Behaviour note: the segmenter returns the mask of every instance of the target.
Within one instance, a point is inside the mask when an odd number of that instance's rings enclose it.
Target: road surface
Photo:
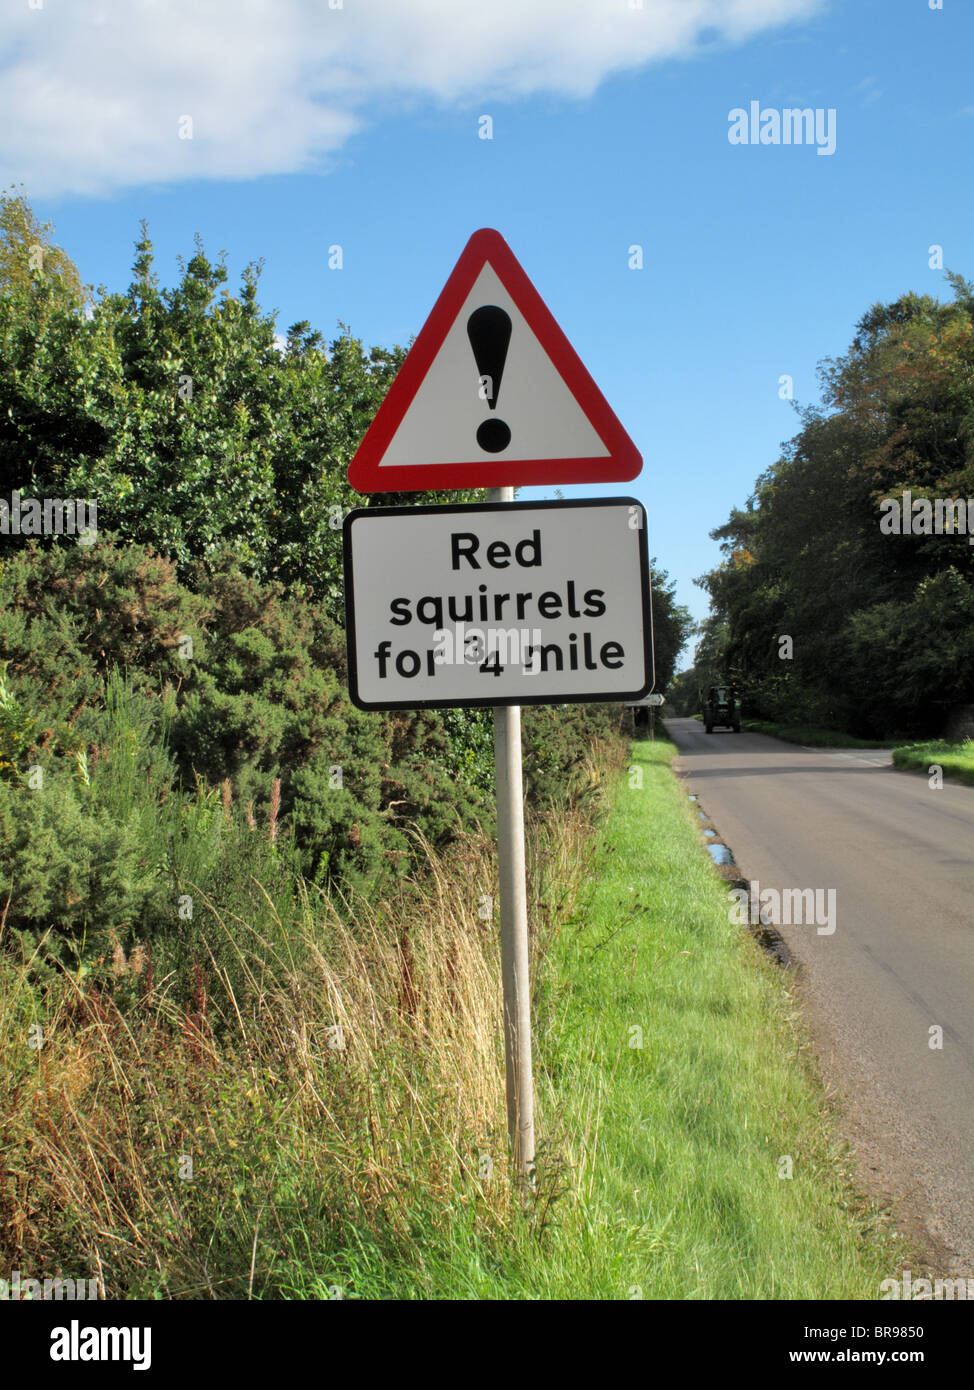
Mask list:
[[[936,1275],[974,1277],[974,787],[950,783],[933,790],[926,775],[894,770],[887,751],[809,749],[756,734],[718,731],[708,737],[698,720],[674,719],[665,726],[681,753],[674,765],[732,853],[743,878],[759,881],[760,889],[810,888],[822,890],[821,905],[835,889],[835,931],[820,932],[816,923],[778,926],[800,969],[800,993],[826,1078],[847,1100],[843,1131],[857,1149],[863,1177],[873,1192],[899,1197],[905,1228],[924,1239]],[[942,1028],[942,1049],[929,1046],[936,1038]]]

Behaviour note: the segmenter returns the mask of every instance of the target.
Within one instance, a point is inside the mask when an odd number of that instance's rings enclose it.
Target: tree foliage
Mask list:
[[[677,660],[694,628],[693,619],[688,609],[676,602],[675,587],[666,570],[659,567],[654,558],[651,563],[652,614],[653,620],[655,682],[657,690],[665,692],[671,684]]]
[[[84,303],[85,293],[77,268],[64,251],[53,243],[53,226],[49,223],[41,223],[24,195],[11,192],[0,193],[0,294],[36,292],[39,286],[48,286],[63,302],[79,306]]]
[[[492,831],[493,737],[490,713],[482,710],[362,712],[347,697],[340,520],[350,506],[406,501],[395,494],[362,499],[347,485],[347,466],[404,356],[402,348],[366,348],[343,326],[330,344],[302,320],[281,339],[257,299],[260,265],[248,266],[236,296],[198,242],[173,289],[161,288],[143,226],[128,291],[85,296],[77,273],[21,198],[0,203],[0,497],[79,498],[97,504],[97,537],[3,535],[0,567],[0,892],[7,928],[81,943],[133,940],[172,927],[180,893],[192,883],[246,918],[254,879],[378,890],[419,863],[416,831],[437,849],[476,826]],[[619,716],[611,707],[570,706],[524,714],[525,777],[530,805],[573,795],[585,780],[584,759],[594,737],[611,737]],[[665,650],[680,640],[664,578],[658,621]],[[407,500],[475,500],[467,491]],[[24,250],[45,248],[36,267]]]
[[[822,365],[823,404],[801,412],[802,426],[777,463],[760,476],[751,499],[711,534],[721,542],[724,560],[701,580],[713,603],[699,665],[712,667],[716,659],[743,676],[753,712],[776,718],[801,718],[864,735],[935,732],[948,705],[974,697],[971,633],[974,610],[974,551],[963,534],[885,534],[880,530],[881,500],[911,492],[914,499],[974,499],[974,292],[966,280],[949,275],[955,297],[946,303],[912,293],[889,305],[876,305],[861,319],[847,355]]]
[[[22,244],[31,217],[7,203],[6,263],[19,269],[0,301],[0,493],[95,500],[99,529],[151,547],[173,559],[179,578],[188,579],[198,564],[211,565],[220,546],[232,545],[236,569],[262,582],[275,579],[323,604],[337,621],[342,616],[341,519],[349,507],[367,504],[347,483],[346,467],[404,357],[404,349],[367,348],[345,328],[328,344],[304,322],[293,324],[281,344],[272,317],[258,306],[259,263],[247,266],[237,296],[229,293],[224,261],[211,262],[199,240],[175,287],[163,290],[154,271],[152,246],[144,225],[137,244],[131,284],[124,294],[101,292],[86,312],[63,288],[64,276],[20,275]],[[450,499],[473,499],[469,491]]]

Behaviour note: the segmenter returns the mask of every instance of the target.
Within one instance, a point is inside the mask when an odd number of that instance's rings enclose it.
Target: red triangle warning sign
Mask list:
[[[348,470],[349,483],[360,493],[559,483],[627,481],[641,472],[641,456],[502,236],[493,229],[480,229],[470,239],[367,432]]]

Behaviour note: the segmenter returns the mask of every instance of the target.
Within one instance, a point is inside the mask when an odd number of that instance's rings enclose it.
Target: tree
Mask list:
[[[764,714],[818,722],[853,732],[885,734],[935,728],[946,702],[974,695],[974,673],[959,625],[974,592],[974,550],[957,535],[887,535],[880,531],[880,501],[909,490],[922,499],[974,496],[974,289],[959,276],[949,275],[955,298],[945,305],[927,296],[907,295],[888,305],[874,305],[860,321],[847,356],[822,364],[823,406],[801,412],[802,427],[776,463],[758,478],[753,496],[711,535],[722,542],[723,562],[699,581],[711,596],[714,630],[726,633],[724,659],[742,671]]]
[[[212,263],[199,240],[173,289],[162,289],[154,272],[151,241],[143,223],[127,293],[100,293],[87,316],[47,278],[0,300],[0,465],[5,487],[50,496],[96,499],[99,527],[122,539],[151,545],[174,560],[180,578],[188,579],[198,563],[208,564],[221,545],[232,545],[238,569],[261,581],[276,579],[323,604],[336,621],[343,615],[341,521],[348,509],[364,502],[347,484],[347,466],[404,358],[404,349],[366,348],[345,326],[328,346],[305,320],[290,326],[282,352],[277,345],[274,320],[258,303],[260,263],[247,266],[237,295],[229,293],[224,259]],[[429,500],[473,499],[478,493],[428,494]],[[20,209],[21,223],[32,226],[29,210]]]
[[[15,194],[12,190],[0,192],[0,294],[32,290],[39,278],[54,285],[65,301],[78,305],[83,303],[85,295],[78,269],[64,251],[53,243],[53,224],[39,222],[24,194]]]
[[[100,456],[106,449],[119,373],[110,336],[87,317],[87,299],[74,264],[50,241],[51,226],[39,223],[23,196],[0,195],[0,497],[17,490],[36,495],[65,496],[54,485],[66,482],[73,464],[80,457]],[[4,537],[5,544],[18,545],[17,537]]]
[[[654,661],[657,691],[666,691],[672,679],[677,660],[694,628],[693,619],[687,608],[675,602],[675,584],[671,582],[665,569],[659,568],[654,558],[651,564],[654,646]]]

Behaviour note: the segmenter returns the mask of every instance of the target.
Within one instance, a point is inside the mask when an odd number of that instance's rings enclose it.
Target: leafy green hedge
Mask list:
[[[146,937],[172,922],[187,883],[214,896],[223,911],[247,913],[255,881],[282,893],[301,891],[301,881],[377,892],[418,864],[415,828],[438,850],[476,825],[493,833],[492,720],[489,711],[363,713],[347,696],[340,524],[348,507],[364,503],[347,482],[347,465],[405,355],[400,348],[366,348],[345,329],[329,344],[303,320],[277,336],[275,318],[258,304],[259,265],[247,267],[237,296],[229,292],[224,264],[209,262],[199,241],[174,287],[160,288],[145,227],[136,243],[132,282],[125,293],[89,292],[22,199],[0,196],[0,493],[97,502],[97,537],[91,544],[4,534],[0,560],[0,911],[9,927],[80,944]],[[596,732],[612,732],[617,713],[573,707],[525,712],[525,778],[531,805],[545,805],[584,784],[583,758]],[[44,245],[44,272],[27,259],[33,245]]]
[[[11,553],[0,566],[0,661],[6,674],[0,701],[0,884],[11,928],[53,932],[76,941],[144,938],[176,919],[187,883],[220,893],[222,906],[245,905],[250,880],[286,860],[289,871],[325,888],[336,884],[373,892],[416,866],[415,826],[436,849],[478,825],[493,833],[492,726],[488,710],[361,712],[347,698],[344,635],[320,607],[235,571],[229,553],[199,570],[195,592],[178,581],[173,563],[138,545],[118,545],[102,534],[96,546],[35,543]],[[567,706],[525,710],[525,788],[530,805],[543,806],[572,793],[593,737],[612,734],[619,720],[614,706]]]

